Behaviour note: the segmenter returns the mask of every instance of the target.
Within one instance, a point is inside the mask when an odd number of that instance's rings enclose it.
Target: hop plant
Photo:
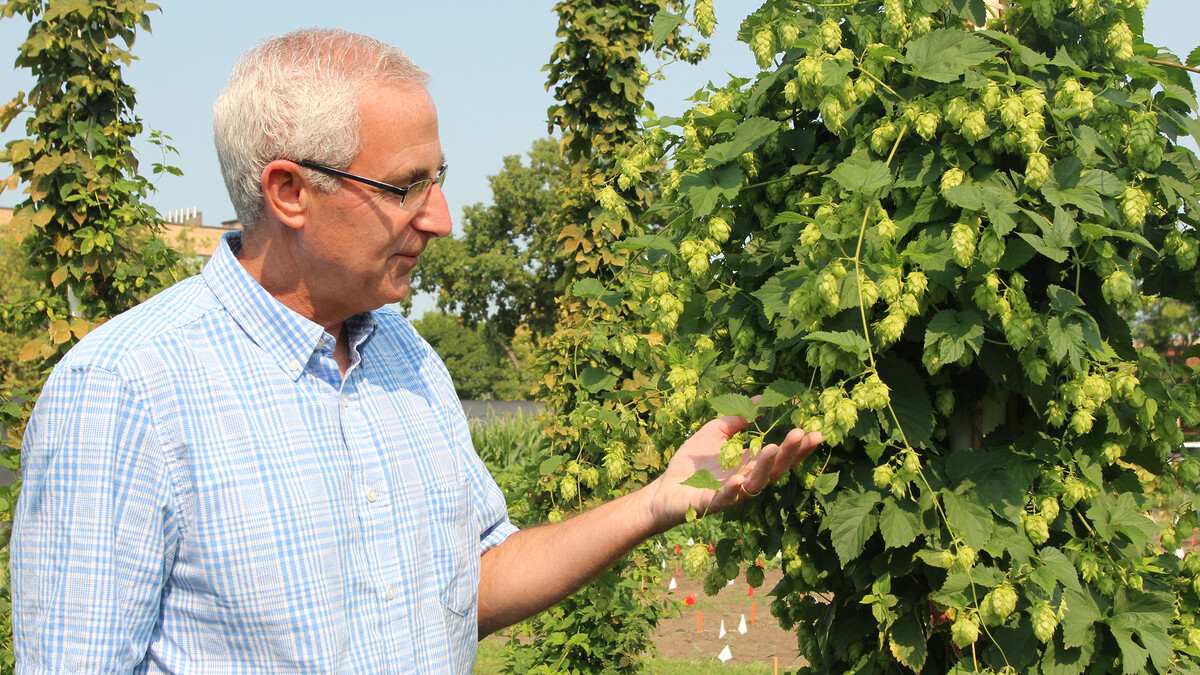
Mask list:
[[[1030,609],[1030,616],[1034,631],[1034,633],[1038,640],[1044,643],[1049,643],[1057,629],[1058,623],[1058,619],[1056,613],[1047,602],[1039,602]]]
[[[597,200],[605,211],[618,214],[623,212],[626,203],[611,185],[606,185],[601,189],[597,195]]]
[[[742,459],[743,453],[743,437],[739,434],[729,440],[722,445],[719,456],[720,465],[725,469],[732,469],[738,466]]]
[[[873,472],[873,481],[876,486],[882,488],[890,486],[895,475],[895,471],[890,464],[883,464],[876,467]]]
[[[716,20],[713,5],[713,0],[697,0],[694,9],[695,24],[703,37],[707,38],[711,37],[716,25]]]
[[[713,216],[709,222],[709,234],[713,240],[719,243],[725,243],[729,238],[731,230],[730,226],[726,219],[719,216]]]
[[[971,616],[960,615],[956,618],[951,626],[952,637],[954,644],[961,648],[966,648],[978,641],[980,629],[976,619]]]
[[[916,120],[916,130],[919,135],[926,140],[931,140],[936,135],[940,121],[938,114],[931,112],[925,112],[919,114]]]
[[[698,576],[704,573],[708,566],[710,554],[706,545],[700,543],[696,543],[688,549],[684,555],[684,566],[688,575],[693,577]]]
[[[1048,157],[1040,152],[1036,152],[1029,155],[1027,162],[1027,167],[1025,176],[1027,185],[1035,190],[1040,188],[1045,184],[1049,177],[1050,173],[1050,166]]]
[[[1124,222],[1129,229],[1136,229],[1144,223],[1151,203],[1151,199],[1148,194],[1137,186],[1129,185],[1122,193],[1120,197],[1120,207]]]
[[[835,20],[831,18],[823,21],[819,28],[819,33],[826,51],[833,53],[840,49],[842,42],[842,32],[840,24]]]
[[[759,66],[762,68],[768,68],[772,63],[775,55],[774,38],[773,32],[768,28],[761,28],[754,35],[751,43],[751,47]]]
[[[1133,58],[1134,53],[1133,46],[1133,36],[1129,26],[1124,20],[1117,20],[1109,30],[1106,37],[1106,42],[1114,58],[1119,61],[1127,61]]]
[[[950,240],[955,263],[964,268],[971,266],[976,250],[976,229],[964,223],[957,223],[952,229]]]
[[[1000,625],[1015,610],[1018,598],[1015,590],[1009,583],[1003,583],[990,591],[985,597],[981,605],[981,615],[986,625]]]
[[[1039,546],[1046,543],[1049,538],[1049,528],[1048,524],[1043,516],[1035,514],[1023,514],[1022,518],[1025,531],[1027,536],[1032,543]]]
[[[965,171],[956,167],[952,167],[943,173],[940,183],[941,191],[944,193],[951,188],[962,184],[965,179]]]
[[[889,401],[888,387],[879,377],[877,373],[873,373],[863,380],[853,389],[851,397],[856,407],[872,410],[878,410],[886,407]]]

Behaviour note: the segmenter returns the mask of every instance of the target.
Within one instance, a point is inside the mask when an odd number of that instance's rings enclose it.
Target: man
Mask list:
[[[721,443],[746,424],[739,417],[713,421],[679,450],[662,476],[646,488],[560,524],[518,531],[508,521],[502,495],[472,450],[464,418],[443,365],[402,317],[382,307],[407,295],[411,271],[430,239],[450,233],[450,217],[440,184],[446,170],[426,76],[393,47],[340,31],[312,30],[264,42],[243,56],[215,107],[214,127],[223,173],[245,231],[228,235],[203,272],[104,325],[73,349],[50,377],[25,435],[23,450],[25,483],[12,539],[13,619],[18,672],[347,673],[469,673],[479,637],[553,605],[645,538],[682,522],[689,506],[714,512],[755,494],[810,452],[820,438],[795,429],[780,447],[769,445],[737,471],[721,472],[716,459]],[[680,485],[699,468],[708,468],[725,481],[717,493]]]

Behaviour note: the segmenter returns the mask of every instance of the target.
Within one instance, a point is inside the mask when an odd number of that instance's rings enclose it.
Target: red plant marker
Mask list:
[[[711,541],[708,545],[708,549],[710,553],[710,554],[715,552],[715,548]]]
[[[695,593],[692,593],[685,597],[684,602],[686,606],[690,606],[695,605],[696,600],[695,597]]]
[[[675,555],[680,555],[681,551],[681,547],[678,543],[675,546],[674,552],[675,550]]]
[[[748,596],[753,596],[754,594],[754,588],[752,587],[750,587],[748,592]]]

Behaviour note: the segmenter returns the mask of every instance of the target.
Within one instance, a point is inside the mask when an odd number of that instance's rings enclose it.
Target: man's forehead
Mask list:
[[[364,153],[387,158],[386,163],[395,173],[388,177],[388,182],[409,182],[432,176],[445,161],[441,149],[435,105],[428,90],[422,84],[382,82],[369,85],[359,96],[361,143],[360,155]]]

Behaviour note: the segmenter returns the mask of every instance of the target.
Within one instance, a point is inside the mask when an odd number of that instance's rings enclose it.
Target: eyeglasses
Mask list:
[[[400,187],[353,174],[306,160],[296,161],[300,166],[343,178],[353,180],[376,188],[400,197],[400,206],[407,210],[414,210],[420,207],[428,196],[429,188],[434,184],[443,185],[448,164],[444,163],[439,167],[435,177],[425,178],[413,182],[403,187]]]

